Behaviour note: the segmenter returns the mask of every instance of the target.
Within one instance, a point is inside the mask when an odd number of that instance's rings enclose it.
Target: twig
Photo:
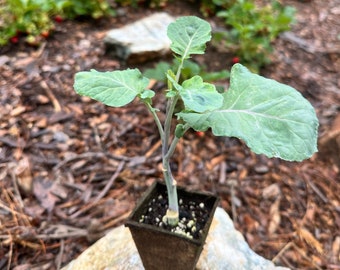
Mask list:
[[[42,80],[40,83],[40,85],[45,91],[47,95],[50,99],[53,105],[56,112],[60,112],[61,110],[61,106],[59,102],[55,96],[50,88],[45,81]]]
[[[237,222],[237,215],[235,203],[236,199],[235,192],[235,188],[237,185],[237,181],[235,179],[231,179],[227,182],[230,187],[231,199],[232,214],[232,218],[234,222]]]
[[[220,165],[219,183],[220,184],[222,185],[225,184],[226,177],[226,173],[227,165],[225,161],[222,161]]]
[[[101,158],[106,157],[105,153],[97,152],[87,152],[82,154],[81,154],[71,157],[68,158],[58,163],[53,169],[55,171],[59,169],[69,162],[79,159],[88,158]]]
[[[285,32],[280,35],[280,37],[283,39],[292,43],[296,45],[300,48],[304,50],[309,53],[313,53],[312,54],[316,52],[316,50],[315,46],[306,40],[301,38],[297,36],[292,32]]]
[[[161,144],[161,140],[160,140],[152,146],[150,150],[148,150],[148,151],[145,155],[146,159],[147,158],[151,157],[154,152],[159,148]]]
[[[322,270],[316,263],[311,260],[311,258],[310,258],[302,251],[301,250],[295,243],[292,243],[292,247],[294,247],[302,257],[308,261],[313,265],[314,265],[316,269],[321,270]]]
[[[47,234],[42,234],[34,235],[35,240],[36,239],[43,240],[54,240],[67,238],[74,237],[83,237],[88,235],[88,231],[84,229],[81,229],[77,228],[77,230],[63,233]],[[6,243],[7,240],[12,240],[14,241],[9,241],[10,243],[14,242],[18,242],[24,246],[26,246],[30,247],[34,249],[39,249],[41,245],[34,244],[22,239],[19,237],[15,237],[15,239],[13,239],[11,235],[0,235],[0,239],[3,240],[3,243]]]
[[[18,215],[25,215],[12,209],[7,206],[0,201],[0,208],[1,208],[13,214]]]
[[[274,263],[280,258],[283,254],[284,253],[289,249],[290,249],[293,243],[293,241],[292,243],[291,241],[287,243],[279,252],[271,261]]]
[[[69,217],[72,219],[77,217],[81,214],[85,212],[94,206],[100,199],[104,197],[111,187],[116,179],[119,175],[125,164],[125,162],[123,161],[121,161],[116,171],[110,179],[103,190],[102,190],[94,200],[83,208],[76,212]]]
[[[108,229],[115,226],[120,222],[123,220],[124,220],[130,215],[131,211],[129,211],[125,213],[105,224],[103,227],[104,230]]]
[[[105,196],[113,184],[116,179],[119,175],[123,168],[125,164],[125,162],[123,161],[121,161],[118,166],[118,167],[116,171],[110,179],[102,191],[101,191],[93,202],[93,204],[96,204],[99,200]]]
[[[322,199],[324,203],[328,203],[328,200],[326,196],[315,186],[313,182],[308,179],[308,177],[306,177],[303,173],[304,178],[305,178],[309,185],[318,196]]]
[[[305,39],[301,38],[294,33],[289,31],[285,32],[280,35],[281,38],[296,45],[300,48],[309,53],[313,54],[317,53],[326,54],[333,54],[331,53],[339,54],[340,50],[340,46],[333,46],[330,48],[320,48],[316,46],[309,41]]]
[[[64,240],[61,240],[60,243],[60,251],[57,257],[57,270],[61,269],[62,257],[63,257],[64,249]]]
[[[47,42],[43,42],[37,51],[32,53],[32,56],[35,58],[39,58],[41,56],[45,49],[46,45]]]
[[[100,138],[97,126],[94,123],[92,126],[94,133],[94,138],[96,143],[99,147],[102,151],[103,149],[103,147],[102,142]]]
[[[7,270],[10,270],[11,266],[13,251],[13,241],[10,241],[10,248],[8,256],[8,261]]]
[[[13,183],[14,190],[17,195],[17,200],[18,198],[19,205],[21,209],[25,206],[24,205],[21,194],[20,193],[17,182],[17,178],[12,170],[11,174],[11,178]]]
[[[103,158],[110,158],[121,161],[131,161],[132,158],[126,157],[126,156],[111,154],[112,153],[94,152],[88,152],[84,153],[70,157],[58,163],[53,169],[55,171],[56,171],[67,164],[68,163],[74,161],[78,159],[82,159]]]

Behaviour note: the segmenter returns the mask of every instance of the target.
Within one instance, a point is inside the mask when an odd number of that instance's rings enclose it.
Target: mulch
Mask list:
[[[161,178],[161,165],[160,140],[152,118],[144,107],[136,101],[123,108],[109,108],[76,94],[73,89],[73,78],[76,71],[92,69],[105,70],[125,69],[128,65],[106,54],[102,39],[108,29],[119,27],[156,11],[142,8],[136,10],[126,7],[120,10],[120,17],[97,20],[62,21],[48,40],[36,48],[21,43],[0,48],[0,269],[60,269],[108,231],[122,224],[141,195],[152,182]],[[203,134],[190,132],[180,141],[172,165],[178,184],[193,190],[211,191],[221,197],[221,205],[232,217],[236,228],[242,233],[253,250],[277,264],[295,269],[340,269],[340,184],[339,167],[330,156],[321,151],[310,159],[299,163],[271,159],[252,153],[242,141],[234,138],[215,137],[208,131]],[[260,72],[266,76],[288,84],[299,90],[315,107],[320,123],[319,136],[321,140],[327,135],[340,109],[340,43],[339,0],[327,1],[322,0],[302,1],[287,0],[281,2],[295,6],[297,10],[297,21],[291,32],[282,35],[276,42],[271,64]],[[232,59],[223,58],[217,51],[210,49],[202,61],[213,70],[217,67],[230,68]],[[199,14],[196,6],[179,0],[180,4],[169,4],[165,10],[173,15]],[[155,102],[159,108],[164,107],[164,101],[158,97]],[[142,69],[156,62],[136,65]],[[209,18],[213,22],[219,19]]]

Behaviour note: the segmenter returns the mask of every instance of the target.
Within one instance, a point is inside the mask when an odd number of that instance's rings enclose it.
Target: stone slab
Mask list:
[[[167,35],[167,28],[169,24],[175,20],[175,18],[164,12],[160,12],[152,15],[120,28],[110,30],[106,35],[104,39],[107,49],[110,53],[130,63],[140,63],[170,53],[170,41]]]
[[[198,270],[219,270],[223,269],[232,270],[289,270],[289,268],[275,266],[272,262],[260,256],[250,249],[240,232],[235,229],[232,221],[226,212],[221,208],[217,208],[214,217],[204,248],[196,268]],[[128,229],[123,226],[114,229],[81,254],[78,258],[74,260],[61,270],[96,270],[100,269],[111,270],[142,270],[144,269],[131,235]]]

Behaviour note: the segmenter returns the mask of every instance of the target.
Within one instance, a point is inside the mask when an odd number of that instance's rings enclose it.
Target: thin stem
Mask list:
[[[151,113],[155,121],[158,128],[159,134],[162,141],[163,141],[164,137],[164,131],[161,123],[155,109],[152,107],[150,103],[146,102],[144,102],[148,109]]]
[[[176,79],[175,77],[176,81],[177,82],[178,82],[180,77],[182,68],[183,68],[184,60],[182,57],[181,60],[179,67],[178,65],[178,69],[176,75]]]
[[[169,145],[169,141],[171,126],[171,122],[174,110],[178,100],[178,96],[177,96],[170,98],[167,103],[166,114],[166,118],[164,126],[164,131],[165,137],[164,135],[163,147],[162,149],[163,157],[167,154]],[[178,83],[181,73],[181,71],[183,67],[184,59],[181,59],[181,61],[178,67],[175,79],[176,82]]]
[[[181,138],[179,138],[175,136],[174,139],[173,139],[171,144],[165,157],[165,159],[169,160],[170,158],[173,154],[176,148],[177,144],[180,139]],[[190,127],[187,123],[186,125],[185,123],[184,128],[183,134],[190,129]]]

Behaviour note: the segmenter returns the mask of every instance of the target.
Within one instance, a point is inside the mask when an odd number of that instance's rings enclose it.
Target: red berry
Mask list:
[[[234,64],[239,63],[240,60],[239,57],[233,57],[232,60],[233,65]]]
[[[10,38],[10,41],[13,43],[18,43],[19,41],[19,40],[18,36],[14,36]]]
[[[204,132],[202,131],[196,131],[196,135],[199,137],[203,137],[204,136]]]
[[[43,31],[41,34],[42,37],[47,38],[49,37],[49,31]]]
[[[60,15],[56,15],[54,18],[54,21],[58,23],[60,23],[64,20],[63,19]]]

